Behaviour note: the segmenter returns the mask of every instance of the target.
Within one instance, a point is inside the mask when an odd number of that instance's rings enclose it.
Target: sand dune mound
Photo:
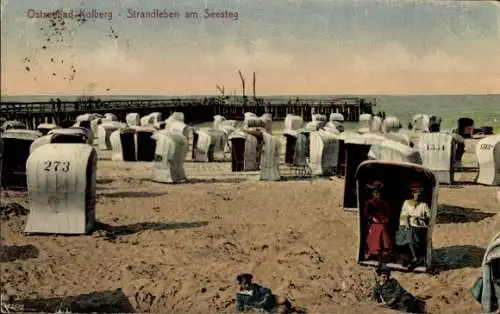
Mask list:
[[[74,296],[66,297],[59,297],[43,299],[44,298],[20,299],[16,300],[11,297],[9,302],[4,302],[3,308],[15,312],[21,311],[25,313],[77,313],[135,313],[128,299],[124,294],[121,288],[112,291],[96,292]]]

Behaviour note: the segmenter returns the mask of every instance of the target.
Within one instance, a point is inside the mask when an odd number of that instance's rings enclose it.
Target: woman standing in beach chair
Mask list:
[[[423,188],[419,182],[415,182],[411,184],[412,199],[406,200],[403,204],[400,216],[400,225],[396,235],[396,244],[399,246],[406,246],[409,248],[411,255],[411,266],[415,267],[418,263],[423,261],[423,258],[419,260],[419,256],[423,256],[425,251],[427,240],[427,232],[430,216],[430,207],[422,200],[423,192]]]
[[[389,231],[389,220],[391,213],[389,203],[381,198],[381,190],[384,185],[379,181],[375,181],[370,185],[366,185],[371,189],[372,197],[366,202],[364,212],[368,222],[367,251],[368,259],[375,259],[375,258],[381,262],[388,262],[392,251],[392,243]]]

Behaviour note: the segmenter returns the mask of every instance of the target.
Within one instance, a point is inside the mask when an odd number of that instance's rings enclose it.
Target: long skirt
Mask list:
[[[413,243],[413,233],[410,227],[406,226],[400,226],[400,227],[396,233],[396,245],[401,246],[403,246],[408,245]]]
[[[426,249],[427,241],[427,228],[420,228],[410,227],[411,230],[412,228],[412,234],[413,244],[416,249],[422,253],[424,253],[422,251],[425,247]]]
[[[392,244],[390,236],[385,225],[381,224],[372,224],[369,230],[367,239],[368,255],[377,255],[381,253],[383,255],[388,255],[392,248]]]
[[[396,245],[400,246],[409,245],[413,245],[417,249],[421,249],[425,247],[427,239],[427,228],[418,228],[405,226],[401,226],[398,230],[396,234]]]

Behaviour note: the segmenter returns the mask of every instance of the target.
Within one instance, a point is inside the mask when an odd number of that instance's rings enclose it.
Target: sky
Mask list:
[[[242,93],[239,69],[246,78],[246,94],[252,94],[252,73],[256,72],[256,95],[305,94],[473,94],[500,93],[500,3],[492,1],[359,1],[239,0],[1,0],[1,95],[106,95],[162,95],[217,94],[216,85],[224,86],[226,94]],[[155,10],[178,13],[178,18],[132,18],[130,12],[149,12]],[[54,27],[50,19],[39,15],[59,10],[68,14],[73,10],[73,15],[60,19]],[[81,9],[87,14],[102,13],[104,18],[86,18],[86,22],[79,22],[76,16]],[[232,13],[232,18],[206,18],[206,11]],[[186,18],[186,12],[198,12],[198,17]]]

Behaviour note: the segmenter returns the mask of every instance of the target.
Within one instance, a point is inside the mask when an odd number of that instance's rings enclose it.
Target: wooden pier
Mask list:
[[[265,113],[271,113],[274,120],[283,120],[288,113],[302,116],[306,121],[311,119],[312,114],[316,113],[328,115],[334,112],[342,113],[347,121],[358,121],[361,113],[372,113],[375,105],[375,100],[367,100],[362,98],[346,97],[337,97],[329,99],[304,99],[294,98],[289,100],[265,98],[250,99],[241,97],[196,97],[168,99],[102,100],[90,97],[72,101],[55,100],[44,102],[1,102],[0,116],[8,120],[17,120],[26,123],[28,127],[33,128],[40,123],[53,122],[60,125],[63,120],[75,120],[78,115],[89,113],[113,113],[123,122],[127,113],[137,112],[142,116],[154,112],[161,112],[166,119],[172,112],[183,112],[187,123],[196,123],[213,121],[213,115],[221,115],[229,119],[242,120],[245,112],[253,112],[259,116]]]

